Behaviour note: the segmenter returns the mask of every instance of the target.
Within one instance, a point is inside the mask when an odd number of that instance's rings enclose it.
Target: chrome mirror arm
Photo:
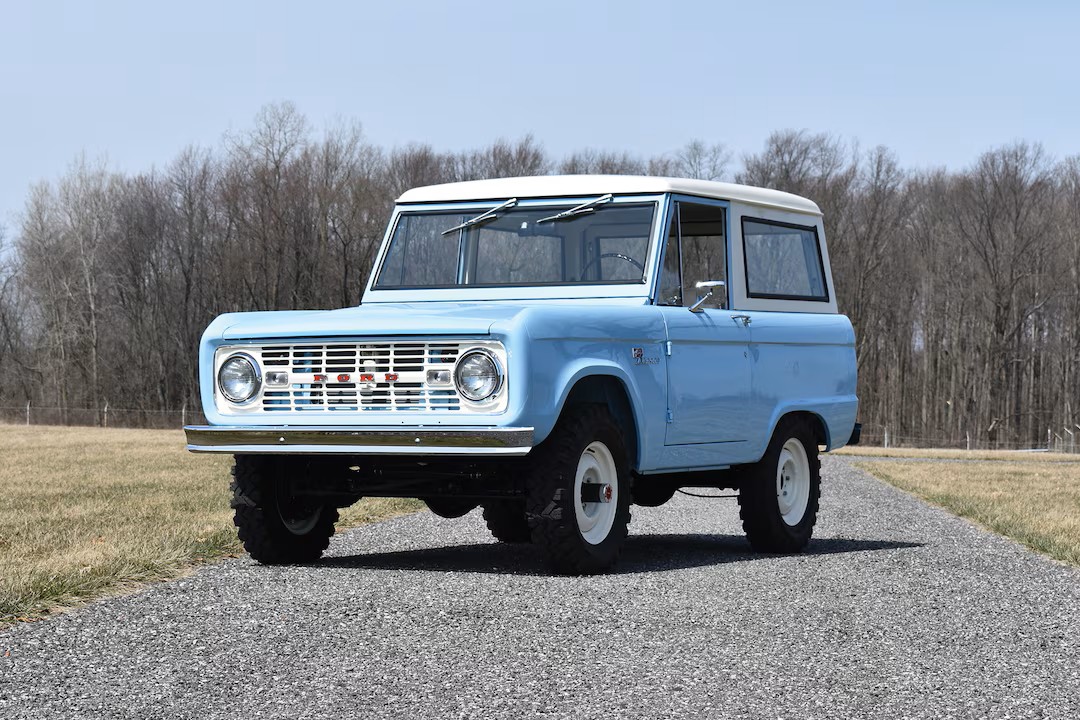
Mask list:
[[[726,288],[726,282],[722,280],[715,280],[713,281],[700,281],[695,284],[695,288],[700,289],[706,289],[709,291],[688,308],[690,312],[699,313],[703,311],[702,305],[712,296],[714,288]]]

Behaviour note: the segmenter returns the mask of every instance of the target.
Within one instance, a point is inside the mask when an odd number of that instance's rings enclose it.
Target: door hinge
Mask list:
[[[670,340],[665,342],[666,348],[666,355],[671,357],[672,353],[672,343]]]
[[[673,413],[671,409],[669,408],[666,412],[666,422],[670,424],[671,423],[673,423]]]

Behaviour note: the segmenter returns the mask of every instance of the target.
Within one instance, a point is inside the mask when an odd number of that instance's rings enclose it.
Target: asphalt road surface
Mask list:
[[[1080,574],[894,490],[837,460],[826,460],[822,519],[809,553],[797,556],[753,556],[740,533],[734,501],[680,497],[660,509],[635,508],[628,545],[615,574],[577,579],[546,576],[529,548],[492,544],[477,513],[449,522],[424,513],[357,529],[334,538],[329,561],[312,567],[265,568],[244,557],[202,569],[192,576],[39,622],[0,631],[0,718],[533,718],[839,718],[1075,718],[1080,715]]]

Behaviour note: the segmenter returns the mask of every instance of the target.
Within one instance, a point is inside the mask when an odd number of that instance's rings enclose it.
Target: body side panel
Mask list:
[[[750,318],[750,348],[753,383],[750,418],[754,460],[764,453],[777,421],[787,412],[806,411],[819,416],[825,423],[829,449],[835,449],[844,445],[852,432],[858,405],[856,390],[857,373],[853,329],[845,315],[746,311]]]

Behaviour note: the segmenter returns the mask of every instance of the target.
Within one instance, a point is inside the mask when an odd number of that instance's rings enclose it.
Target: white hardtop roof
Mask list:
[[[815,203],[803,197],[780,191],[730,183],[678,178],[612,175],[562,175],[518,177],[481,180],[435,185],[411,189],[398,198],[398,203],[450,202],[476,200],[502,200],[512,198],[562,197],[584,197],[611,193],[616,195],[673,193],[727,200],[809,214],[820,215],[821,211]]]

